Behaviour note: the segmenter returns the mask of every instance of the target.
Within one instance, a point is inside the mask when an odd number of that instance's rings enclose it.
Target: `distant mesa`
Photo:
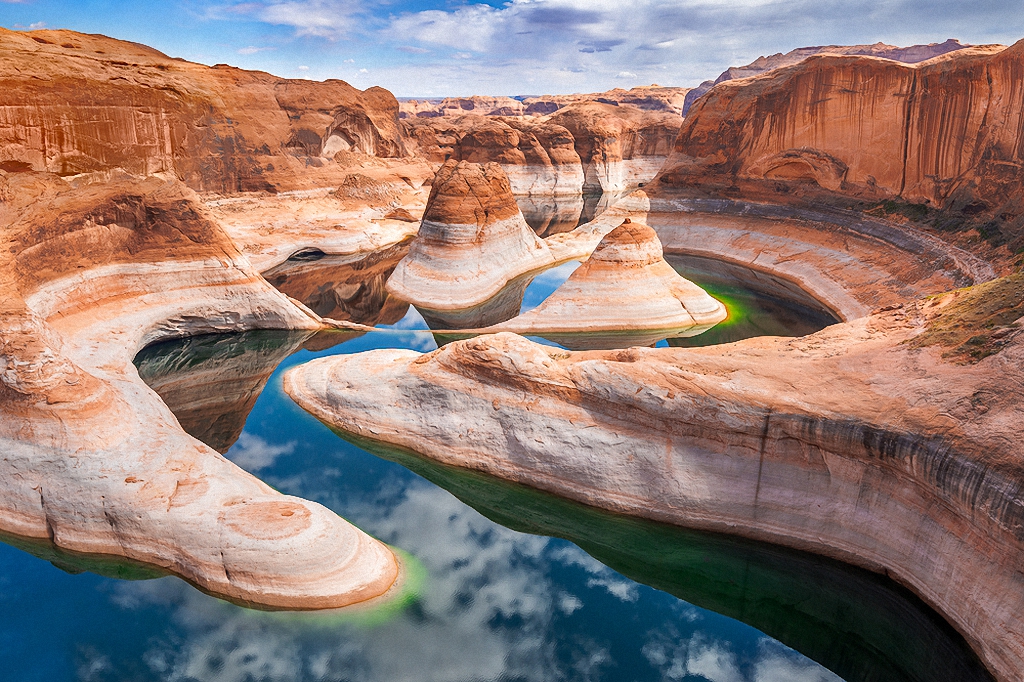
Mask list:
[[[633,345],[647,345],[667,337],[697,335],[727,318],[726,308],[696,285],[682,277],[664,260],[662,245],[653,228],[626,220],[603,238],[591,256],[553,293],[535,309],[485,331],[510,331],[525,335],[542,336],[572,349],[617,348]]]
[[[518,208],[506,175],[497,163],[479,164],[462,161],[449,161],[442,165],[434,179],[419,233],[412,245],[408,256],[399,263],[386,285],[388,293],[422,308],[440,310],[458,310],[478,305],[491,298],[516,277],[551,265],[556,260],[546,243],[538,238],[526,222]]]

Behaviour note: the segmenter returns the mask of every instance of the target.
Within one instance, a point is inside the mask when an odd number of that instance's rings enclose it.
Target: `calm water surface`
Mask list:
[[[360,336],[263,332],[169,342],[144,350],[136,360],[143,377],[165,398],[185,428],[281,491],[318,501],[409,556],[414,575],[406,600],[389,608],[362,614],[264,613],[236,607],[205,595],[173,577],[133,581],[101,576],[59,559],[66,570],[9,545],[0,545],[0,680],[70,680],[658,680],[782,682],[987,679],[952,630],[908,593],[877,576],[796,552],[614,516],[474,474],[445,468],[368,444],[347,443],[296,406],[281,391],[281,371],[319,356],[392,347],[431,350],[437,343],[414,308],[391,308],[387,315],[369,310],[387,330]],[[822,310],[754,291],[716,271],[708,276],[708,289],[724,298],[733,317],[726,334],[808,332],[831,321]],[[379,292],[377,285],[358,291],[350,277],[338,276],[340,294],[314,287],[310,295],[341,312],[358,308]],[[536,305],[576,267],[569,264],[536,277],[524,294],[523,309]],[[707,263],[677,261],[696,280]]]

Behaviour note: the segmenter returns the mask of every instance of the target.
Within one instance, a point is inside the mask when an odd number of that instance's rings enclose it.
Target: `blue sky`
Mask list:
[[[886,42],[898,45],[939,42],[951,37],[972,43],[1012,43],[1024,37],[1024,15],[1021,0],[699,0],[522,0],[481,2],[470,0],[160,0],[110,1],[0,0],[0,26],[66,28],[146,43],[171,55],[209,64],[224,63],[296,78],[341,78],[361,88],[380,84],[400,96],[571,93],[650,84],[691,86],[759,56],[808,45]]]

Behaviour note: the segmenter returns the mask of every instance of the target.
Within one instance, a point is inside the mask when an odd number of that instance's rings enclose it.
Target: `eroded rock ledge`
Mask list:
[[[1024,408],[1019,399],[1024,382],[1024,337],[1018,324],[999,323],[1000,351],[965,366],[942,358],[942,347],[912,342],[940,321],[950,297],[969,308],[980,302],[968,292],[856,320],[798,339],[762,338],[702,349],[647,349],[578,353],[551,350],[508,333],[456,342],[430,354],[393,350],[317,360],[285,375],[285,390],[308,411],[339,430],[404,448],[445,464],[470,468],[610,510],[692,527],[731,533],[811,551],[885,572],[911,588],[955,624],[1000,680],[1017,680],[1024,667],[1024,574],[1024,466],[1018,446]],[[998,296],[1007,279],[978,287],[973,295]]]
[[[171,411],[141,380],[131,360],[139,349],[161,338],[258,328],[316,330],[324,325],[267,284],[205,212],[196,195],[179,182],[151,178],[72,187],[55,176],[31,172],[0,174],[0,347],[0,533],[49,542],[64,552],[120,557],[172,572],[207,592],[251,606],[298,609],[340,607],[384,595],[395,584],[399,568],[392,551],[320,505],[277,492],[183,432]]]

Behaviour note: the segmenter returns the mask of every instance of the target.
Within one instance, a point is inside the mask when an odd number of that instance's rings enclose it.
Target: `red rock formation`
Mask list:
[[[565,127],[572,135],[585,172],[584,190],[612,192],[620,191],[653,178],[671,149],[683,120],[675,114],[641,111],[637,109],[600,103],[582,103],[567,106],[547,118],[547,122]]]
[[[858,55],[873,56],[908,63],[916,63],[967,47],[956,40],[950,39],[945,42],[911,46],[903,48],[885,44],[880,42],[872,45],[839,46],[835,45],[798,48],[784,54],[779,53],[766,57],[762,56],[747,65],[729,68],[712,81],[708,80],[686,93],[680,114],[685,116],[694,102],[717,84],[725,81],[756,76],[775,69],[796,64],[811,56],[822,54]]]
[[[680,87],[664,87],[653,84],[649,86],[639,86],[627,90],[620,88],[598,93],[562,95],[547,95],[523,99],[524,113],[528,115],[544,115],[552,113],[565,106],[572,104],[590,102],[609,104],[649,111],[658,111],[682,115],[685,99],[691,89]]]
[[[1019,427],[1024,417],[1019,388],[1024,380],[1024,330],[1014,320],[1024,313],[1024,287],[1019,276],[981,286],[978,291],[913,305],[839,325],[800,339],[759,338],[699,349],[633,349],[567,354],[507,333],[455,342],[427,355],[405,350],[385,350],[316,360],[284,374],[284,389],[303,407],[336,429],[418,454],[446,466],[462,467],[619,513],[781,544],[847,561],[887,575],[908,586],[955,625],[999,681],[1021,680],[1024,660],[1024,464],[1019,445]],[[970,365],[956,364],[922,339],[939,328],[954,329],[965,340],[964,321],[989,322],[998,352]],[[998,320],[972,315],[1005,306]]]
[[[404,121],[409,135],[416,141],[419,154],[433,161],[443,162],[449,159],[477,163],[495,162],[501,165],[509,179],[513,192],[518,195],[577,195],[582,191],[583,175],[579,155],[575,152],[573,136],[562,126],[522,119],[464,116],[457,118],[422,118]]]
[[[441,100],[405,100],[400,103],[400,115],[401,119],[414,118],[431,118],[445,116],[460,116],[469,114],[484,116],[518,116],[523,114],[524,106],[521,101],[505,96],[473,96],[460,98],[445,98]]]
[[[278,493],[186,434],[160,398],[143,384],[131,359],[146,344],[168,337],[257,328],[318,329],[322,322],[294,305],[265,282],[206,213],[196,194],[178,182],[152,177],[73,187],[53,174],[0,172],[0,452],[0,532],[55,544],[61,550],[137,561],[177,574],[203,590],[242,603],[280,608],[332,608],[367,600],[387,592],[399,574],[396,560],[388,549],[320,505]]]
[[[590,257],[560,286],[537,307],[513,319],[491,327],[484,331],[511,331],[521,335],[542,336],[574,350],[648,345],[667,337],[696,335],[727,318],[725,307],[695,284],[682,277],[664,260],[662,245],[653,229],[627,219],[603,237]]]
[[[1017,248],[1024,243],[1024,85],[1024,40],[1010,48],[994,46],[963,49],[914,65],[870,57],[818,56],[759,77],[722,83],[696,104],[681,129],[673,154],[659,178],[656,192],[682,189],[743,194],[783,202],[799,201],[803,196],[853,196],[877,200],[894,198],[948,212],[959,212],[962,220],[984,223],[984,232]]]
[[[0,162],[10,169],[27,168],[69,175],[118,167],[135,174],[174,173],[194,189],[223,192],[289,189],[303,184],[294,177],[309,165],[321,165],[338,151],[349,150],[385,157],[405,155],[396,99],[385,90],[376,87],[362,92],[341,81],[316,82],[285,79],[221,65],[210,67],[170,58],[148,46],[68,31],[0,32],[0,86],[4,93],[0,110]]]
[[[466,309],[485,302],[516,277],[555,263],[555,258],[545,242],[538,238],[525,221],[516,203],[507,178],[497,163],[479,164],[449,160],[439,170],[434,180],[419,232],[410,249],[408,256],[399,263],[387,282],[388,292],[423,309],[440,311]]]

